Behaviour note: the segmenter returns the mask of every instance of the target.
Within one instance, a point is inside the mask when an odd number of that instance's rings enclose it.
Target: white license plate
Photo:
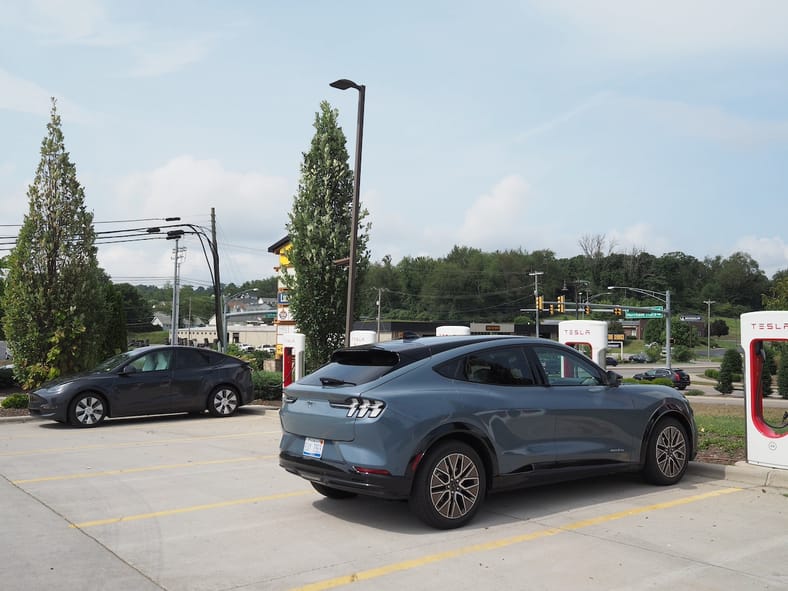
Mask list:
[[[303,456],[317,458],[321,458],[324,445],[324,439],[319,439],[307,437],[304,442]]]

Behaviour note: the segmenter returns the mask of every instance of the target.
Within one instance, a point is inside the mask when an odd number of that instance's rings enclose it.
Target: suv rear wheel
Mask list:
[[[479,456],[471,446],[458,441],[445,441],[430,451],[422,461],[414,480],[413,488],[409,502],[413,513],[426,524],[439,529],[451,529],[460,527],[471,521],[479,509],[486,493],[486,483],[484,466]]]

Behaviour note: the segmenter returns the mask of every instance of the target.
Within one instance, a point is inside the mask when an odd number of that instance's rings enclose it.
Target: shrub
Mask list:
[[[719,370],[711,368],[707,368],[704,372],[704,376],[709,378],[712,379],[717,379],[719,375]]]
[[[777,377],[777,391],[782,398],[788,398],[788,354],[784,350],[780,356],[780,360],[778,364]]]
[[[694,351],[688,347],[681,345],[677,345],[679,346],[672,347],[671,352],[672,359],[676,361],[682,362],[686,362],[691,361],[694,357]]]
[[[12,367],[4,367],[0,369],[0,388],[9,388],[14,387],[19,385],[15,380]]]
[[[265,400],[273,400],[281,397],[282,391],[282,374],[279,372],[274,372],[258,370],[252,370],[252,378],[253,386],[256,397]]]
[[[28,395],[21,393],[16,393],[10,395],[3,399],[0,404],[3,408],[10,409],[24,409],[28,407]]]

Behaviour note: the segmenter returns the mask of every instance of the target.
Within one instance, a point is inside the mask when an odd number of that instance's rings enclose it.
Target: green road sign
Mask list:
[[[641,319],[662,318],[664,313],[660,312],[630,312],[625,310],[625,319]]]
[[[635,310],[630,310],[625,308],[625,319],[640,319],[663,318],[664,315],[662,306],[654,306],[649,308],[638,308]]]

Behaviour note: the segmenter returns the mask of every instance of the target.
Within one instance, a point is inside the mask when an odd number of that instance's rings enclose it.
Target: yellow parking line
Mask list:
[[[180,514],[199,511],[223,508],[233,506],[276,500],[315,493],[311,490],[304,490],[285,493],[234,500],[161,511],[128,516],[104,519],[71,524],[71,528],[83,529],[97,526],[143,520]]]
[[[264,456],[252,456],[215,460],[199,461],[184,463],[131,468],[102,471],[81,473],[25,479],[14,480],[10,482],[16,485],[45,482],[59,481],[137,473],[171,469],[188,468],[188,467],[251,461],[276,458],[276,455],[266,455]]]
[[[563,532],[572,531],[645,513],[679,506],[743,490],[739,488],[725,488],[693,496],[631,509],[575,522],[562,526],[521,535],[463,547],[414,559],[391,564],[294,588],[289,591],[321,591],[338,587],[361,581],[370,580],[390,574],[411,569],[473,553],[498,549],[555,535]]]
[[[282,430],[276,430],[272,431],[260,431],[235,434],[230,434],[200,437],[178,438],[161,440],[143,441],[101,445],[97,444],[78,446],[55,448],[42,448],[30,450],[23,450],[11,452],[0,452],[0,457],[15,457],[40,454],[103,449],[115,449],[133,447],[164,445],[175,443],[187,443],[197,441],[202,441],[248,437],[271,434],[280,434]]]

